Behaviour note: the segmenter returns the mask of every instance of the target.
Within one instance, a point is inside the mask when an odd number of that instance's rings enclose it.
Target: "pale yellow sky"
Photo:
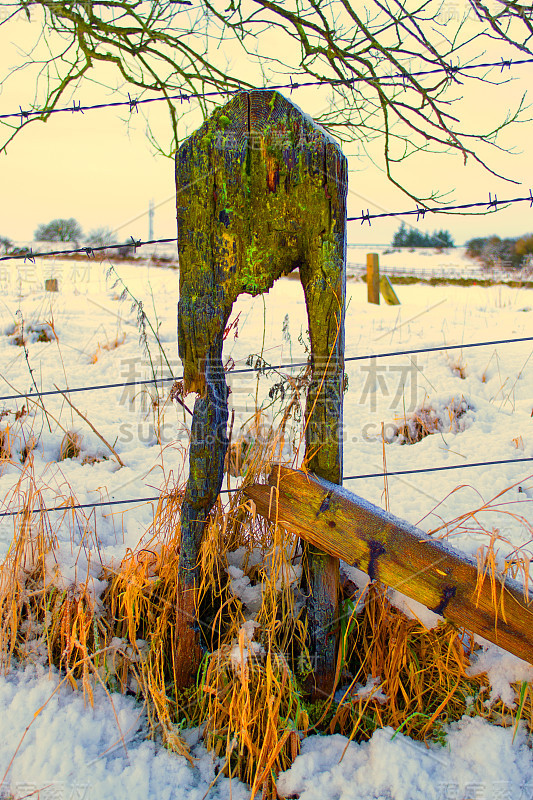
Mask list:
[[[0,158],[0,234],[15,240],[30,240],[37,225],[58,217],[75,217],[86,231],[98,227],[120,228],[120,236],[148,237],[147,215],[128,226],[129,220],[146,211],[151,197],[156,204],[171,198],[155,211],[155,237],[175,236],[173,161],[155,153],[146,136],[143,116],[132,114],[129,127],[124,121],[128,112],[110,109],[76,113],[54,114],[48,122],[28,126]],[[487,174],[471,162],[464,166],[459,156],[421,156],[405,164],[404,177],[416,191],[450,190],[450,204],[484,200],[490,191],[500,199],[526,195],[533,186],[531,150],[533,123],[524,124],[502,135],[500,145],[522,152],[516,156],[483,150],[493,168],[521,182],[515,186]],[[453,113],[468,123],[473,130],[481,132],[505,116],[508,108],[514,106],[531,83],[533,63],[513,68],[514,82],[498,88],[478,83],[466,90],[465,99],[453,103]],[[450,229],[458,244],[475,235],[516,235],[533,230],[533,209],[523,202],[489,217],[454,217],[438,214],[417,225],[421,230]],[[394,211],[412,208],[414,204],[390,183],[369,159],[350,158],[349,216],[361,214],[361,209]],[[39,24],[19,15],[18,19],[0,28],[0,73],[21,62],[21,50],[28,49],[39,33]],[[0,114],[29,107],[34,97],[34,84],[23,71],[0,93]],[[373,221],[372,226],[349,223],[348,241],[355,243],[388,243],[401,220]],[[83,104],[127,98],[127,88],[112,95],[102,86],[87,83],[76,92],[76,100]],[[324,108],[326,95],[317,89],[300,89],[292,93],[292,100],[311,116]],[[165,143],[167,128],[164,104],[154,103],[144,108],[151,125]],[[498,61],[503,52],[494,46],[483,60]],[[193,130],[202,120],[192,109],[187,130]],[[378,159],[381,145],[373,147]]]

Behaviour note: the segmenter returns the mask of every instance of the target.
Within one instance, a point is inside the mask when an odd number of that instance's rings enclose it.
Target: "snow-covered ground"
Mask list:
[[[150,384],[68,394],[70,399],[121,457],[122,468],[106,445],[60,395],[43,396],[49,422],[32,408],[30,417],[14,418],[27,401],[4,397],[31,391],[84,387],[151,379],[152,369],[146,348],[138,343],[137,311],[106,272],[108,264],[90,260],[3,266],[0,275],[3,308],[0,353],[2,384],[0,407],[10,411],[0,424],[9,426],[13,463],[1,462],[0,490],[4,510],[14,509],[33,478],[23,473],[19,456],[34,429],[34,477],[48,508],[73,495],[79,503],[154,497],[169,475],[181,475],[190,418],[174,404],[167,404],[157,444]],[[397,355],[347,362],[349,385],[344,408],[344,475],[355,476],[383,472],[382,422],[388,472],[533,457],[533,345],[532,341],[426,353]],[[0,679],[0,780],[11,764],[3,786],[17,797],[64,798],[247,798],[245,786],[221,777],[214,784],[216,759],[192,738],[195,766],[144,739],[145,714],[132,698],[112,695],[114,710],[104,692],[97,691],[93,710],[64,684],[56,693],[58,674],[29,666]],[[292,768],[279,780],[282,791],[305,800],[390,798],[399,799],[533,798],[533,763],[525,729],[520,725],[513,743],[513,731],[467,717],[450,726],[446,747],[425,746],[384,728],[363,744],[350,743],[342,736],[308,738]],[[366,303],[366,284],[347,281],[346,357],[533,336],[533,291],[527,289],[413,285],[396,287],[401,306],[373,306]],[[449,537],[454,546],[474,555],[495,529],[501,537],[497,559],[500,567],[516,547],[521,555],[531,555],[533,482],[530,462],[388,477],[390,511],[428,531],[482,506],[508,487],[513,487]],[[224,354],[242,369],[249,354],[261,354],[271,364],[305,360],[306,311],[300,282],[282,278],[264,299],[241,297],[233,310],[239,315],[238,336],[228,335]],[[99,544],[83,541],[84,559],[71,544],[72,530],[59,525],[63,512],[51,512],[59,543],[60,581],[85,580],[88,571],[96,578],[102,562],[118,564],[128,547],[134,547],[152,520],[153,502],[96,508],[93,517]],[[182,374],[176,348],[177,270],[123,263],[115,268],[134,297],[141,300],[175,375]],[[489,645],[481,657],[496,694],[506,698],[511,680],[533,680],[533,668]],[[230,401],[236,415],[234,432],[254,411],[257,375],[229,373]],[[402,445],[398,429],[415,411],[434,421],[437,432],[416,443]],[[378,505],[385,504],[383,477],[346,480],[346,487]],[[83,436],[78,458],[58,461],[63,433],[54,420]],[[0,558],[6,555],[13,532],[13,517],[0,517]],[[146,338],[157,375],[170,375],[149,328]],[[59,294],[40,291],[44,277],[59,278]],[[264,397],[280,375],[259,378],[259,397]],[[14,343],[22,321],[27,333],[27,353]],[[58,339],[37,341],[45,323],[52,326]],[[423,612],[396,591],[392,598],[403,608]],[[456,422],[449,414],[460,409]]]

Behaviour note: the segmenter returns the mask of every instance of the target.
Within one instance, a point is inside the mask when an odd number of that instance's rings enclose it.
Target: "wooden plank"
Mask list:
[[[387,305],[399,305],[400,301],[397,296],[392,286],[388,276],[384,275],[380,279],[380,290],[383,297]]]
[[[486,576],[478,588],[478,566],[473,560],[406,522],[334,484],[303,472],[276,466],[271,471],[268,485],[252,485],[244,491],[255,502],[258,512],[309,542],[367,573],[373,581],[377,579],[426,606],[449,621],[483,637],[533,664],[533,593],[525,594],[522,586],[512,579],[498,575],[492,587],[490,576]]]
[[[379,264],[379,259],[378,254],[370,253],[367,256],[367,294],[369,303],[380,304],[380,287]]]

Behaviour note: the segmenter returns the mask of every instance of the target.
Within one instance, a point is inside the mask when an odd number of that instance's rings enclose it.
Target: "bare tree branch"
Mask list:
[[[396,166],[415,153],[459,152],[466,163],[469,158],[494,175],[500,176],[480,154],[480,142],[501,150],[495,139],[502,129],[527,119],[524,97],[515,110],[506,111],[488,132],[468,129],[452,110],[464,86],[474,81],[497,86],[512,79],[501,69],[477,73],[463,69],[481,62],[483,42],[499,41],[508,51],[532,56],[533,24],[531,9],[514,0],[496,0],[496,10],[491,11],[483,0],[470,0],[463,19],[448,19],[442,0],[370,0],[365,6],[344,0],[190,0],[191,6],[167,0],[144,2],[140,0],[20,0],[12,5],[11,20],[16,11],[43,22],[43,39],[13,72],[0,77],[0,87],[24,69],[38,69],[34,108],[43,108],[43,114],[29,119],[21,116],[20,125],[1,121],[5,133],[0,152],[31,122],[48,120],[51,111],[72,99],[72,93],[104,64],[114,68],[126,88],[137,87],[139,98],[156,93],[166,99],[173,141],[160,151],[172,156],[178,144],[178,124],[182,125],[184,112],[171,98],[179,92],[220,92],[219,98],[199,98],[203,114],[237,90],[253,87],[263,80],[266,85],[305,79],[323,82],[331,89],[331,106],[316,119],[348,145],[366,146],[373,141],[382,141],[382,166],[390,180],[417,203],[438,202],[438,194],[422,197],[396,177]],[[433,69],[441,72],[419,75]],[[276,47],[271,46],[274,31]]]

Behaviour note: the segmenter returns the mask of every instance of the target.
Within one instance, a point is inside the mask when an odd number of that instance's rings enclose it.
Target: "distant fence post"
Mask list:
[[[201,657],[195,600],[199,583],[199,555],[206,519],[221,489],[227,445],[228,393],[222,361],[223,334],[234,302],[242,292],[255,296],[268,291],[277,278],[299,268],[308,314],[313,371],[305,413],[306,468],[339,485],[342,481],[342,407],[344,376],[344,346],[347,162],[338,145],[311,119],[275,90],[254,90],[238,93],[224,106],[216,109],[208,120],[180,146],[176,158],[176,173],[180,296],[178,308],[178,345],[184,368],[184,391],[197,391],[192,425],[189,478],[182,506],[176,630],[177,683],[185,687],[193,680]],[[309,644],[314,671],[310,693],[324,697],[334,688],[337,654],[339,559],[304,543]]]
[[[379,258],[377,253],[367,253],[367,287],[368,303],[380,304],[380,286],[379,263]]]

